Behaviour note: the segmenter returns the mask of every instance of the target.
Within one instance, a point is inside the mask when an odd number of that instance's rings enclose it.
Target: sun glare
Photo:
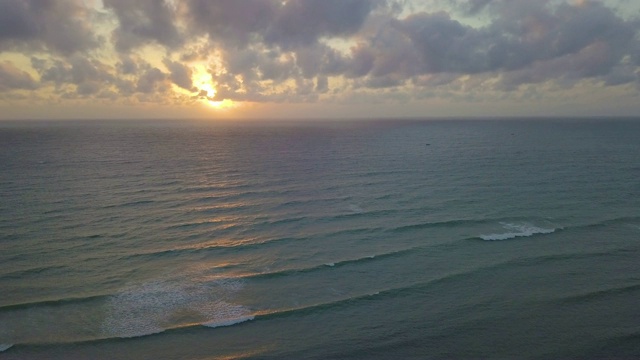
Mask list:
[[[221,101],[216,101],[210,100],[215,96],[216,92],[215,88],[213,86],[209,80],[205,77],[198,84],[200,89],[206,92],[206,98],[201,99],[209,106],[216,109],[226,109],[230,108],[235,107],[236,104],[231,100],[225,99]]]
[[[219,109],[228,109],[234,107],[235,107],[235,103],[231,100],[225,99],[226,100],[218,101],[214,101],[208,100],[208,105],[214,108]]]

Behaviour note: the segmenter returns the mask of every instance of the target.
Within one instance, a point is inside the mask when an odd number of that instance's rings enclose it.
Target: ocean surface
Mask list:
[[[0,359],[301,359],[640,358],[640,119],[596,119],[544,119],[408,121],[267,121],[235,122],[175,121],[88,121],[0,122]]]

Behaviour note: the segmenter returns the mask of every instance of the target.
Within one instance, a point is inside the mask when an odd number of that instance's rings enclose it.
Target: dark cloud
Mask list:
[[[204,0],[186,0],[187,22],[197,31],[207,33],[213,41],[234,47],[245,47],[253,40],[263,34],[272,22],[281,6],[281,1],[273,0],[220,0],[216,1]]]
[[[450,0],[444,8],[448,11],[401,12],[402,1],[380,0],[142,0],[103,0],[106,11],[94,10],[93,17],[101,11],[116,27],[109,39],[118,52],[115,57],[100,58],[106,51],[86,51],[98,45],[98,26],[90,22],[91,17],[81,0],[0,0],[0,50],[17,51],[32,57],[31,65],[38,73],[42,82],[69,96],[112,98],[114,93],[152,100],[170,93],[173,85],[189,91],[197,98],[203,96],[193,78],[201,66],[209,67],[216,100],[259,101],[316,101],[319,94],[330,94],[334,91],[358,91],[373,93],[366,88],[401,93],[401,87],[407,85],[425,94],[432,88],[442,92],[453,89],[469,94],[474,90],[507,92],[549,82],[568,88],[588,79],[609,86],[637,83],[640,64],[640,20],[621,15],[604,1],[508,0]],[[29,74],[3,63],[3,88],[28,88],[36,84]],[[149,44],[161,45],[166,50],[156,61],[144,60],[140,48]],[[482,16],[481,26],[471,20],[476,16]],[[196,66],[191,61],[210,63]]]
[[[142,73],[137,82],[136,87],[136,91],[145,94],[149,94],[159,92],[165,92],[169,89],[169,85],[167,82],[168,76],[158,68],[153,67],[148,69]]]
[[[37,85],[33,78],[28,73],[17,68],[10,62],[7,61],[0,63],[0,92],[18,89],[23,89],[32,90],[37,88]]]
[[[328,75],[342,75],[347,68],[347,64],[344,57],[336,50],[326,45],[317,43],[313,46],[309,46],[298,49],[295,52],[296,65],[300,70],[301,74],[306,78],[311,78],[317,75],[327,76]]]
[[[200,0],[188,0],[187,5],[188,21],[197,30],[206,32],[213,41],[227,45],[243,48],[255,41],[263,42],[269,46],[276,46],[283,50],[288,50],[303,46],[314,45],[321,37],[338,37],[352,35],[358,31],[370,13],[385,2],[377,0],[264,0],[222,0],[218,1]]]
[[[112,66],[106,64],[94,58],[77,54],[66,58],[58,58],[47,60],[36,57],[31,57],[31,65],[40,74],[41,83],[53,85],[58,92],[64,90],[67,98],[102,94],[101,98],[111,98],[110,94],[117,90],[123,96],[129,96],[137,94],[153,95],[159,93],[165,93],[171,89],[171,83],[193,92],[197,91],[192,82],[192,70],[183,64],[165,58],[163,62],[170,73],[166,73],[142,59],[131,56],[122,56],[121,61]]]
[[[0,41],[4,41],[13,39],[18,40],[25,40],[36,37],[39,31],[38,25],[30,15],[30,3],[26,1],[14,0],[8,0],[0,2]]]
[[[493,1],[494,0],[467,0],[462,2],[461,7],[464,13],[468,15],[474,15],[478,13],[484,9],[487,5]],[[539,1],[541,0],[536,0]]]
[[[176,15],[175,11],[170,4],[162,0],[138,0],[134,1],[126,0],[104,0],[105,7],[114,10],[119,22],[119,27],[114,31],[113,35],[116,48],[120,51],[125,52],[137,46],[152,42],[156,42],[170,48],[181,46],[184,40],[176,26]]]
[[[121,56],[120,61],[116,66],[118,70],[121,74],[128,75],[134,74],[138,71],[138,66],[136,62],[129,56]]]
[[[97,60],[80,55],[74,55],[65,60],[59,59],[48,61],[32,57],[31,62],[33,67],[39,72],[42,82],[52,82],[56,87],[60,87],[66,84],[71,84],[79,86],[84,85],[86,89],[89,83],[93,83],[107,85],[113,82],[115,78],[110,67]]]
[[[192,92],[196,92],[198,90],[193,86],[192,75],[192,70],[187,66],[179,62],[172,61],[166,57],[163,61],[164,65],[168,68],[170,72],[169,79],[175,84],[180,87],[184,89]]]
[[[21,50],[28,48],[42,48],[67,55],[99,46],[98,42],[88,22],[87,10],[78,2],[67,0],[2,0],[0,4],[0,50],[14,49]]]
[[[565,3],[553,6],[547,1],[503,0],[464,3],[488,8],[494,16],[489,26],[478,28],[463,24],[452,18],[447,12],[410,14],[407,18],[392,21],[367,42],[362,42],[353,51],[350,76],[368,76],[371,87],[393,85],[395,79],[409,78],[426,74],[468,74],[493,73],[502,74],[503,82],[500,88],[506,90],[527,83],[538,83],[551,79],[560,79],[565,82],[574,83],[581,79],[601,77],[611,84],[633,79],[627,70],[623,76],[617,66],[626,57],[635,55],[629,51],[637,46],[638,22],[622,19],[602,3],[586,1],[580,5]]]
[[[279,45],[282,49],[287,49],[314,44],[319,38],[324,37],[348,36],[359,30],[367,17],[380,2],[369,0],[289,0],[279,9],[273,22],[268,26],[265,36],[265,42]]]
[[[320,93],[324,93],[328,91],[328,78],[325,76],[319,76],[316,81],[316,89],[315,87],[316,92]]]

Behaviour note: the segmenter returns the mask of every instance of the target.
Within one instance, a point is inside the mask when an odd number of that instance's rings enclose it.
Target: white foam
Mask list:
[[[162,282],[151,282],[126,289],[122,292],[111,297],[108,302],[109,312],[102,325],[103,333],[110,337],[128,338],[149,335],[165,331],[163,324],[167,322],[169,315],[189,301],[189,294],[179,287]]]
[[[335,263],[327,263],[324,265],[331,267],[335,266]]]
[[[3,352],[7,350],[12,347],[13,347],[13,344],[4,344],[0,343],[0,352]]]
[[[174,280],[159,280],[128,287],[119,293],[111,296],[107,302],[107,315],[102,324],[102,332],[104,336],[126,338],[144,336],[163,332],[167,329],[194,322],[203,323],[210,327],[226,326],[252,319],[251,312],[247,308],[232,303],[234,296],[244,285],[243,280],[223,279],[208,283],[204,282],[195,283],[187,279]]]
[[[210,303],[203,309],[209,319],[201,325],[213,328],[218,327],[228,326],[252,320],[254,319],[254,315],[244,306],[229,303],[225,301],[214,301]]]
[[[361,213],[365,211],[359,206],[354,204],[350,204],[352,205],[349,205],[349,210],[353,212],[354,213]]]
[[[254,320],[255,316],[244,316],[246,317],[234,318],[236,319],[217,320],[211,321],[203,324],[204,326],[213,328],[229,326],[241,323],[248,321]]]
[[[498,241],[512,239],[518,237],[528,237],[537,234],[547,234],[552,233],[556,231],[556,229],[551,229],[534,226],[530,224],[522,224],[500,223],[505,229],[510,230],[509,232],[493,234],[484,235],[480,235],[480,239],[488,241]]]

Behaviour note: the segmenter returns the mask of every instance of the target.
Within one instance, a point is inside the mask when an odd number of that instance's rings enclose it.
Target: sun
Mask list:
[[[208,101],[208,105],[214,108],[219,109],[227,109],[235,107],[237,105],[231,100],[225,99],[221,101],[216,101],[206,100]]]
[[[216,95],[216,91],[212,84],[207,76],[203,76],[198,83],[200,90],[205,91],[206,93],[206,97],[203,97],[202,100],[207,105],[213,108],[218,109],[226,109],[231,108],[237,106],[232,100],[226,99],[220,101],[216,101],[210,100]]]

